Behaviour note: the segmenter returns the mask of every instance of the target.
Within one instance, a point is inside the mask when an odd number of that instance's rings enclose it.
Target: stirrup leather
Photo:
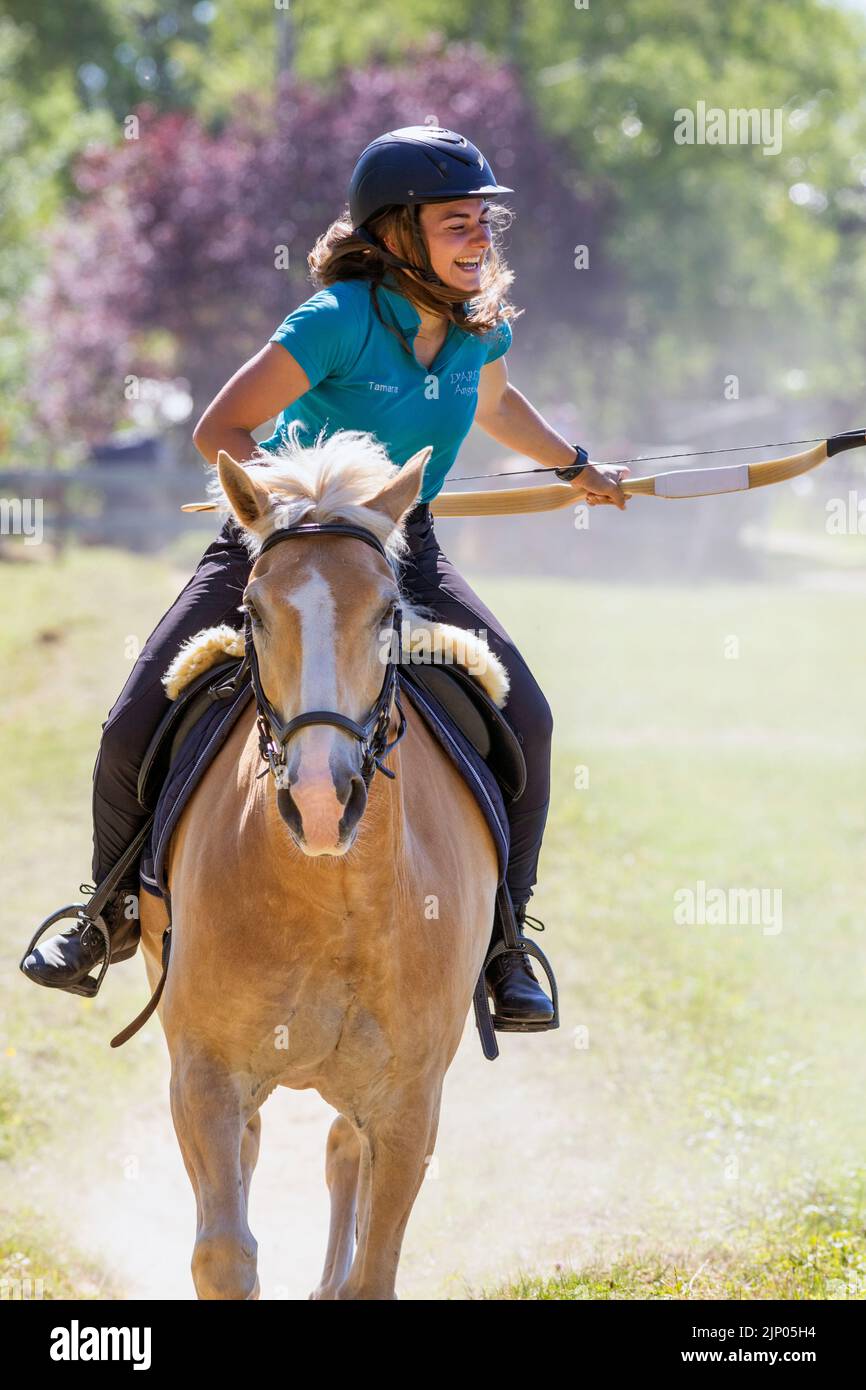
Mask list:
[[[103,880],[87,903],[74,903],[52,913],[41,923],[22,956],[19,966],[23,973],[24,962],[47,931],[59,921],[74,918],[80,922],[82,930],[91,927],[101,935],[105,950],[103,962],[96,976],[88,975],[76,984],[66,988],[65,992],[89,998],[96,997],[112,959],[112,947],[111,938],[101,914],[125,873],[136,865],[149,835],[153,819],[151,815],[110,872]]]

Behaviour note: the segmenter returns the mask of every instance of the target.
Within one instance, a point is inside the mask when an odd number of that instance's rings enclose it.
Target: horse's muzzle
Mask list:
[[[367,805],[367,789],[360,772],[347,769],[335,775],[332,781],[323,780],[311,785],[291,785],[277,791],[277,807],[298,848],[311,857],[323,855],[341,856],[351,848],[356,838],[358,827]]]

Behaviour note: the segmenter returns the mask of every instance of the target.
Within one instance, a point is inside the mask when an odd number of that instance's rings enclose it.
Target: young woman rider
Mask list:
[[[242,462],[279,447],[292,420],[300,420],[314,434],[348,428],[373,432],[398,464],[429,443],[434,446],[421,497],[405,522],[412,553],[400,576],[409,600],[426,605],[445,623],[486,630],[486,638],[510,672],[510,693],[504,712],[520,737],[527,765],[527,788],[510,810],[511,853],[506,877],[521,931],[532,892],[548,808],[552,719],[547,701],[511,638],[438,547],[430,511],[473,421],[500,443],[546,466],[563,467],[587,456],[559,435],[509,381],[504,359],[511,342],[508,272],[497,244],[503,209],[494,201],[512,190],[497,183],[492,170],[476,147],[454,131],[424,126],[388,132],[362,152],[350,181],[348,213],[323,233],[308,260],[321,289],[289,314],[268,343],[231,378],[204,413],[192,436],[200,452],[213,465],[221,448]],[[104,726],[94,773],[94,884],[101,884],[147,819],[136,797],[138,767],[168,703],[160,679],[182,642],[203,628],[226,621],[235,627],[251,564],[235,523],[228,521],[207,550],[189,582],[149,638]],[[102,931],[79,919],[30,953],[21,966],[31,980],[50,987],[91,995],[95,984],[89,974],[105,957]],[[545,1022],[553,1012],[523,952],[505,952],[487,970],[496,1015],[513,1022]],[[137,865],[119,883],[100,917],[111,939],[112,962],[134,955],[141,928],[126,904],[137,901]],[[571,486],[591,504],[626,505],[616,471],[586,464]],[[276,416],[276,433],[258,447],[251,431]]]

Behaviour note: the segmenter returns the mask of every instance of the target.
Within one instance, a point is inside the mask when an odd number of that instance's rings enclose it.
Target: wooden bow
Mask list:
[[[679,499],[744,491],[788,480],[811,470],[840,453],[866,445],[866,430],[852,430],[832,437],[801,453],[784,458],[710,468],[674,470],[644,477],[621,479],[620,486],[626,494]],[[447,491],[439,494],[430,504],[434,517],[462,517],[488,515],[507,515],[550,511],[579,504],[580,496],[569,483],[560,482],[546,485],[460,493]],[[216,502],[186,504],[180,509],[185,512],[216,511]]]

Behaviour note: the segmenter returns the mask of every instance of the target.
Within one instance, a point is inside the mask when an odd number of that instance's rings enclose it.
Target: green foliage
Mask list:
[[[64,196],[70,191],[68,164],[92,138],[112,139],[112,128],[104,113],[89,113],[82,107],[72,74],[61,65],[50,44],[45,52],[33,24],[15,25],[9,17],[0,17],[0,398],[4,403],[0,422],[0,459],[24,432],[30,406],[26,394],[29,366],[34,344],[30,326],[20,310],[24,295],[46,267],[41,231],[61,215]],[[62,15],[67,28],[69,15],[53,6],[36,11],[56,24]]]
[[[661,437],[665,427],[659,403],[696,392],[720,402],[726,373],[736,371],[744,399],[806,392],[829,417],[857,419],[862,393],[862,326],[858,312],[866,285],[866,117],[860,60],[866,35],[861,17],[812,0],[789,6],[754,7],[745,0],[624,0],[618,6],[502,0],[484,6],[439,0],[382,0],[347,26],[327,0],[304,0],[297,60],[301,71],[324,79],[340,65],[364,63],[379,55],[396,62],[405,46],[433,34],[476,41],[517,67],[551,137],[559,138],[570,153],[571,177],[589,205],[586,217],[572,228],[573,244],[588,243],[594,272],[576,278],[566,262],[553,267],[572,358],[591,351],[596,370],[571,378],[570,398],[591,402],[596,430],[607,416],[640,420],[644,437]],[[725,108],[779,108],[785,115],[782,153],[766,157],[758,146],[678,146],[673,139],[674,111],[700,102]],[[552,353],[538,368],[539,385],[560,369]]]
[[[748,394],[783,389],[782,375],[796,364],[806,368],[814,396],[833,388],[861,337],[840,337],[839,312],[862,286],[864,273],[866,111],[857,50],[866,36],[861,19],[810,0],[793,7],[721,6],[689,0],[628,0],[613,11],[598,5],[581,12],[566,6],[538,5],[526,30],[527,66],[548,129],[568,141],[590,186],[612,188],[618,210],[606,229],[605,247],[626,283],[623,335],[642,346],[643,365],[630,374],[634,388],[651,400],[654,386],[720,381],[723,359],[733,360]],[[785,115],[782,153],[767,157],[757,145],[679,145],[672,140],[675,111],[700,102],[724,108],[779,108]],[[707,344],[717,347],[708,361]]]

